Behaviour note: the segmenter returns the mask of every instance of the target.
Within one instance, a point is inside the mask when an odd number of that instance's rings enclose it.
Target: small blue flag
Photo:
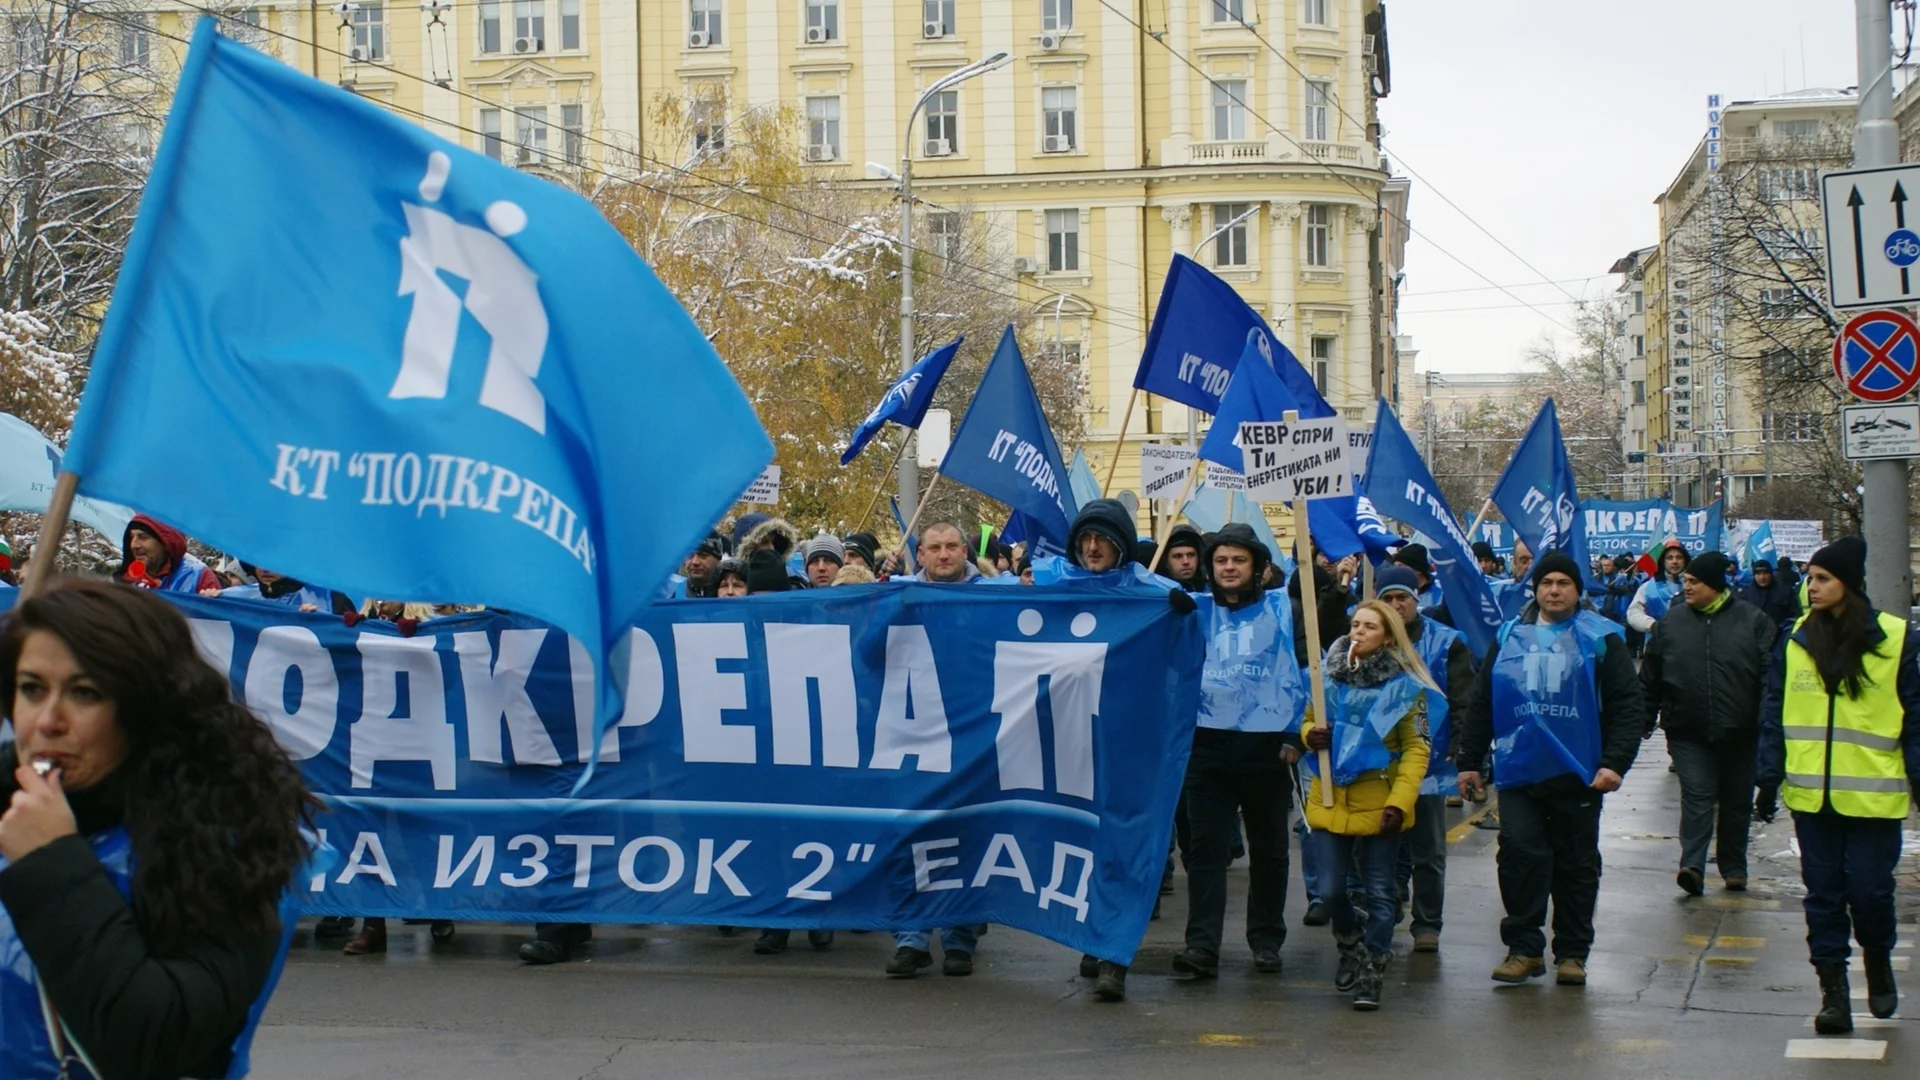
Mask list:
[[[62,470],[63,454],[55,445],[31,425],[10,414],[0,413],[0,510],[43,513],[47,511],[57,474]],[[132,509],[80,496],[75,499],[70,512],[72,518],[97,530],[118,545],[135,514]]]
[[[1763,560],[1773,563],[1777,558],[1778,554],[1771,527],[1771,519],[1761,521],[1760,525],[1748,534],[1744,547],[1743,566],[1750,571],[1757,561]]]
[[[1087,503],[1102,497],[1102,486],[1085,457],[1083,450],[1077,448],[1068,466],[1069,486],[1076,506],[1083,506]]]
[[[1009,324],[956,433],[941,468],[941,474],[1028,515],[1035,533],[1027,538],[1035,555],[1064,553],[1072,517],[1076,511],[1062,459]]]
[[[855,431],[848,447],[841,456],[841,465],[849,464],[881,430],[889,419],[904,428],[918,429],[931,403],[937,388],[964,339],[957,339],[920,359],[910,370],[894,382]]]
[[[1554,400],[1549,396],[1494,487],[1490,498],[1535,556],[1553,548],[1566,551],[1583,567],[1589,555],[1575,477],[1563,443]]]
[[[1371,503],[1379,512],[1409,525],[1432,539],[1429,552],[1456,628],[1466,637],[1476,657],[1487,653],[1503,620],[1502,612],[1471,550],[1468,539],[1427,466],[1390,407],[1383,400],[1378,404],[1365,483]]]
[[[218,34],[211,18],[199,21],[96,352],[65,464],[88,494],[149,509],[217,547],[301,579],[391,600],[479,603],[537,616],[586,641],[600,658],[600,724],[619,711],[607,657],[683,557],[771,459],[771,445],[740,388],[682,307],[591,204],[556,185],[452,144],[374,104]]]
[[[1721,500],[1716,500],[1704,507],[1692,508],[1673,506],[1675,527],[1673,533],[1691,556],[1711,550],[1719,551],[1725,548],[1724,505]]]

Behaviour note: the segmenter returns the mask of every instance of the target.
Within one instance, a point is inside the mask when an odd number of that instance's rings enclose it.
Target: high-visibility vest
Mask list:
[[[1796,639],[1786,645],[1782,711],[1786,756],[1782,801],[1791,810],[1816,813],[1826,805],[1849,817],[1902,819],[1907,815],[1910,790],[1900,743],[1904,713],[1897,689],[1898,668],[1907,625],[1894,615],[1878,613],[1878,623],[1886,637],[1878,651],[1866,653],[1860,697],[1830,694],[1809,654]],[[1794,623],[1796,634],[1807,616]]]

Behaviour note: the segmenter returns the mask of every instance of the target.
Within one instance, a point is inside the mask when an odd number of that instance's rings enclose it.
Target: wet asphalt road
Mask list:
[[[830,952],[813,952],[803,941],[782,957],[754,957],[748,930],[730,938],[700,927],[602,927],[582,962],[527,968],[513,957],[524,927],[464,924],[453,942],[430,946],[425,926],[394,928],[388,955],[350,958],[301,934],[255,1045],[255,1076],[277,1080],[709,1077],[1244,1077],[1597,1078],[1920,1077],[1920,972],[1909,971],[1920,931],[1920,836],[1910,832],[1901,894],[1903,1019],[1864,1022],[1851,1039],[1814,1039],[1809,1020],[1819,995],[1805,953],[1797,868],[1787,819],[1755,829],[1751,891],[1727,894],[1710,870],[1706,897],[1685,899],[1674,886],[1678,789],[1656,736],[1603,817],[1604,873],[1588,987],[1573,990],[1544,980],[1503,988],[1486,977],[1502,956],[1492,831],[1475,829],[1453,809],[1446,923],[1440,954],[1412,956],[1403,924],[1381,1012],[1357,1015],[1330,986],[1335,957],[1329,930],[1303,927],[1296,867],[1284,975],[1254,974],[1238,932],[1239,891],[1229,909],[1228,949],[1217,983],[1177,983],[1167,976],[1183,930],[1184,894],[1166,897],[1164,918],[1151,924],[1122,1005],[1096,1002],[1068,949],[1001,926],[983,938],[972,978],[883,979],[880,971],[893,946],[887,934],[840,935]]]

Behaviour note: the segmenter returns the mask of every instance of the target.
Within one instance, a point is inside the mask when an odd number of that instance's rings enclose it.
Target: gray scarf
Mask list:
[[[1383,685],[1404,672],[1404,668],[1389,647],[1384,646],[1365,656],[1355,656],[1350,663],[1350,639],[1344,635],[1335,641],[1326,658],[1327,676],[1335,681],[1364,689]]]

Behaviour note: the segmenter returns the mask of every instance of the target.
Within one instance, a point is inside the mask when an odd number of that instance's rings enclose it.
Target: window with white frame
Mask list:
[[[1073,25],[1073,0],[1042,0],[1042,30],[1054,32],[1070,30]]]
[[[1818,136],[1820,132],[1820,121],[1811,119],[1777,120],[1772,123],[1773,131],[1776,137],[1783,139],[1810,138]]]
[[[1822,440],[1822,414],[1815,412],[1792,412],[1782,413],[1768,412],[1763,415],[1763,437],[1766,441],[1781,442],[1816,442]]]
[[[1310,339],[1310,364],[1316,387],[1323,396],[1328,393],[1332,366],[1334,361],[1336,338],[1329,336],[1315,336]]]
[[[928,96],[924,112],[924,120],[926,144],[923,150],[925,156],[934,157],[950,155],[959,151],[958,137],[959,90],[946,90]]]
[[[1328,0],[1302,0],[1303,5],[1301,21],[1305,24],[1319,26],[1324,26],[1328,24]]]
[[[584,109],[582,104],[574,103],[561,105],[561,116],[563,132],[563,159],[567,165],[581,165],[584,160]]]
[[[956,0],[922,0],[923,20],[929,30],[938,26],[938,34],[928,34],[925,36],[954,36],[957,32]]]
[[[716,151],[725,148],[725,99],[716,91],[692,99],[688,108],[688,120],[695,151]]]
[[[545,49],[545,0],[514,0],[513,17],[514,52],[539,51]]]
[[[120,33],[120,59],[122,64],[145,67],[150,64],[151,24],[147,15],[136,13],[130,13],[120,17],[124,20]]]
[[[1211,206],[1211,222],[1213,230],[1221,230],[1214,239],[1214,265],[1218,267],[1243,267],[1248,265],[1248,226],[1251,207],[1250,203],[1219,203]],[[1249,215],[1248,218],[1237,221],[1243,215]],[[1229,227],[1228,222],[1236,222]]]
[[[1774,202],[1808,200],[1815,198],[1819,190],[1818,179],[1818,169],[1809,167],[1788,167],[1784,168],[1764,168],[1756,170],[1756,184],[1759,197],[1764,201]]]
[[[840,39],[840,0],[806,0],[806,41],[816,43],[832,42]]]
[[[717,46],[723,44],[722,17],[722,0],[689,0],[690,24],[690,34],[704,34],[706,45]]]
[[[1305,83],[1304,106],[1304,124],[1303,137],[1308,140],[1325,141],[1329,138],[1329,115],[1332,92],[1331,83],[1309,80]]]
[[[1304,219],[1305,264],[1310,267],[1322,268],[1331,267],[1331,239],[1333,208],[1323,203],[1306,207]]]
[[[501,117],[501,110],[491,108],[479,110],[479,126],[482,136],[484,154],[496,162],[503,160],[503,151]]]
[[[1080,269],[1079,246],[1079,229],[1080,215],[1078,209],[1059,209],[1045,211],[1045,221],[1048,243],[1048,272],[1075,272]]]
[[[1643,358],[1645,355],[1645,335],[1632,335],[1631,340],[1633,351],[1633,356],[1637,358]]]
[[[481,0],[479,8],[480,53],[485,54],[496,54],[502,52],[502,7],[501,0]]]
[[[547,109],[543,106],[529,106],[515,110],[516,165],[545,164],[548,141]]]
[[[560,47],[564,50],[579,50],[582,46],[582,21],[581,0],[558,0],[558,11],[560,23]]]
[[[227,31],[234,39],[258,47],[264,40],[262,16],[260,9],[250,8],[227,13],[224,17],[229,23]]]
[[[363,3],[357,5],[351,14],[353,31],[353,44],[363,59],[371,61],[378,61],[386,59],[386,28],[384,7],[382,3]]]
[[[1077,145],[1077,87],[1042,87],[1043,126],[1043,152],[1065,152],[1073,150]]]
[[[1215,80],[1212,85],[1212,137],[1217,140],[1236,140],[1246,138],[1246,116],[1247,84],[1245,80]]]
[[[931,252],[943,260],[957,259],[959,252],[961,219],[957,212],[941,211],[930,214],[928,225]]]
[[[1209,0],[1210,22],[1217,23],[1244,23],[1244,0]]]
[[[1801,296],[1795,288],[1788,286],[1759,289],[1758,297],[1760,318],[1772,320],[1792,319],[1811,316],[1816,313],[1801,302]]]
[[[840,137],[841,103],[839,97],[808,97],[806,101],[806,112],[808,121],[809,151],[809,160],[837,160],[840,156]]]

